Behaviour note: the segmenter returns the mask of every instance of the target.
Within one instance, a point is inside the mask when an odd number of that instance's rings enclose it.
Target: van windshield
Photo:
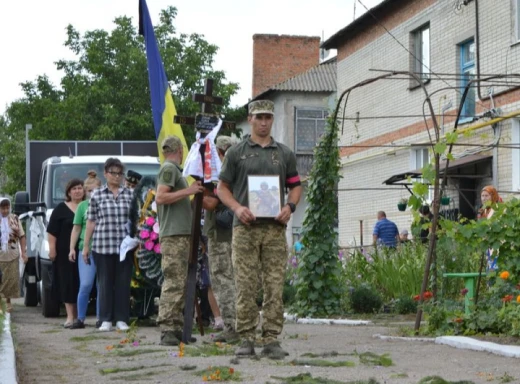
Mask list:
[[[55,208],[59,203],[64,201],[66,187],[69,181],[75,178],[82,180],[87,179],[87,173],[92,170],[96,172],[98,178],[105,184],[106,180],[104,176],[103,164],[56,164],[51,169],[51,173],[49,179],[50,183],[50,199],[46,199],[47,207],[50,208]],[[128,170],[134,171],[144,176],[151,176],[155,177],[158,173],[160,167],[160,163],[154,164],[141,164],[125,163],[125,175]],[[124,183],[124,178],[121,179],[122,183]]]

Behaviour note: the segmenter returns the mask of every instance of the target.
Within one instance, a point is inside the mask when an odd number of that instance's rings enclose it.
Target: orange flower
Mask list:
[[[520,303],[520,295],[518,295],[516,299],[516,302],[519,303]]]
[[[208,381],[207,375],[206,377],[205,374],[202,378],[202,381],[206,382],[207,381]]]
[[[458,323],[462,323],[464,320],[462,318],[458,317],[456,318],[455,319],[454,317],[453,322]]]
[[[230,367],[229,369],[229,373],[232,374],[234,374],[234,368]]]
[[[107,347],[106,345],[106,350],[110,350],[109,351],[113,349],[115,347],[112,345],[108,345]]]
[[[501,279],[506,280],[510,277],[510,275],[508,271],[504,271],[502,272],[501,272],[499,276],[500,276]]]

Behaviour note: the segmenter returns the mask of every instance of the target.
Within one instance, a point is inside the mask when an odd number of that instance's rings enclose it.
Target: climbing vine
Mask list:
[[[302,235],[303,250],[298,262],[296,285],[296,297],[294,309],[298,315],[311,316],[326,316],[338,313],[340,298],[343,291],[339,282],[341,268],[338,258],[338,237],[334,227],[337,217],[337,203],[336,190],[340,178],[339,174],[340,164],[339,149],[337,145],[338,139],[338,129],[337,120],[333,117],[329,117],[325,131],[319,144],[314,150],[314,165],[310,173],[307,194],[308,205],[306,210],[303,224]]]

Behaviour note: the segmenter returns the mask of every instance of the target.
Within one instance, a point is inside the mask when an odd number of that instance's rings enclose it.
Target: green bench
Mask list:
[[[481,274],[477,272],[473,273],[444,273],[442,277],[451,278],[463,278],[464,280],[465,287],[467,290],[465,297],[465,313],[468,314],[470,313],[470,306],[475,293],[476,281],[479,275],[484,276],[487,274],[483,273]]]

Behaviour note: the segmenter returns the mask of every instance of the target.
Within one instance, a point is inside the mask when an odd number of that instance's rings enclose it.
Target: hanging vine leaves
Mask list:
[[[339,283],[341,267],[338,257],[338,238],[335,228],[337,217],[337,198],[336,191],[339,180],[340,160],[338,143],[338,132],[337,121],[329,117],[325,131],[319,144],[314,150],[314,165],[310,173],[307,191],[307,199],[308,203],[303,224],[302,241],[304,247],[298,263],[296,285],[297,290],[294,309],[298,315],[309,316],[328,316],[338,313],[339,309],[338,305],[343,291]]]

